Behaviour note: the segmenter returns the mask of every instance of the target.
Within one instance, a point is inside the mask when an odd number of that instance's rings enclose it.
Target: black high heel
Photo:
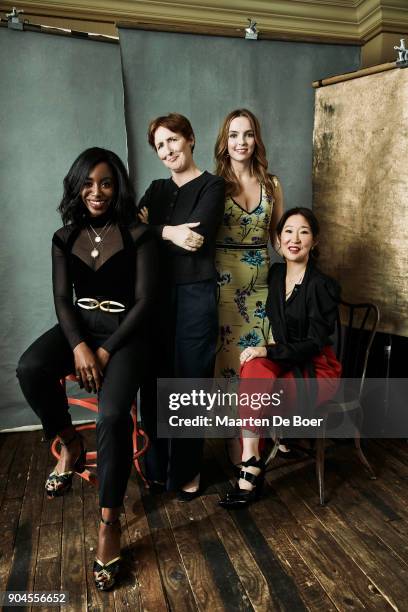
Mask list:
[[[275,456],[282,459],[289,460],[299,460],[307,458],[307,454],[295,446],[289,446],[285,444],[287,451],[284,451],[279,448],[278,449]]]
[[[153,494],[161,494],[165,492],[166,490],[166,485],[164,482],[156,481],[150,481],[149,479],[148,483],[149,487],[149,492]]]
[[[82,437],[76,432],[74,436],[69,440],[64,443],[61,439],[60,442],[61,446],[69,446],[74,440],[79,439],[81,448],[80,455],[74,464],[73,469],[62,473],[59,473],[55,470],[51,472],[46,481],[45,486],[47,497],[50,499],[64,495],[64,494],[71,489],[74,473],[81,473],[85,470],[86,454],[86,450],[85,450]]]
[[[240,478],[249,482],[254,487],[249,490],[240,488],[238,481],[233,492],[228,494],[217,503],[224,508],[231,509],[244,507],[253,502],[258,500],[262,492],[264,481],[264,477],[265,467],[262,459],[257,460],[254,456],[242,463],[242,468],[240,472]],[[260,473],[256,475],[244,469],[247,467],[255,467],[260,469]]]
[[[187,503],[193,500],[201,495],[201,489],[200,486],[197,490],[193,491],[185,491],[181,489],[178,490],[176,495],[176,499],[180,502]]]
[[[116,577],[120,569],[121,557],[119,556],[104,564],[97,557],[94,561],[93,570],[95,585],[98,590],[102,591],[106,591],[112,588],[116,581]],[[119,524],[119,531],[120,529],[120,519],[118,518],[114,521],[108,521],[101,517],[101,522],[108,526],[114,526]]]
[[[201,495],[202,490],[201,479],[199,474],[198,477],[198,484],[197,489],[196,489],[192,491],[186,491],[180,488],[177,492],[176,495],[176,499],[180,502],[185,502],[183,503],[189,502],[198,497]]]

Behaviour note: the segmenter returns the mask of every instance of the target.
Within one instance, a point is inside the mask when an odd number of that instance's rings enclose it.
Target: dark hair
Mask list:
[[[155,118],[149,123],[148,130],[148,141],[151,147],[155,149],[154,137],[155,133],[159,127],[164,127],[175,133],[179,133],[187,140],[193,139],[195,142],[195,135],[190,122],[186,117],[178,113],[169,113],[169,114]],[[194,142],[192,146],[192,152],[194,149]]]
[[[276,234],[280,237],[286,222],[291,216],[297,215],[301,215],[305,218],[309,225],[313,236],[316,240],[319,235],[320,229],[318,221],[311,209],[304,207],[294,207],[284,212],[278,223],[276,227]],[[319,255],[318,248],[314,246],[309,255],[315,259],[317,259]]]
[[[112,219],[123,225],[137,223],[137,212],[134,192],[125,167],[120,158],[113,151],[97,147],[92,147],[82,152],[74,162],[63,181],[64,189],[63,197],[57,210],[60,212],[64,225],[73,223],[80,226],[85,224],[88,217],[88,213],[81,196],[81,191],[93,168],[100,163],[107,163],[110,167],[113,175],[114,187],[114,194],[110,206],[112,210]]]

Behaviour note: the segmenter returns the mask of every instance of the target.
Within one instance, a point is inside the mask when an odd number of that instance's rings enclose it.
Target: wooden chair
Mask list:
[[[318,408],[318,415],[323,417],[326,424],[331,415],[355,412],[358,417],[358,423],[362,423],[362,407],[361,403],[369,354],[377,329],[380,317],[378,307],[371,303],[349,303],[341,300],[336,329],[335,348],[336,356],[342,365],[342,378],[359,379],[359,387],[355,396],[349,399],[338,401],[336,399],[326,402]],[[320,506],[325,504],[324,476],[326,437],[323,428],[323,437],[316,439],[316,472],[318,484]],[[377,479],[361,447],[360,430],[356,425],[354,436],[355,450],[360,461],[367,470],[371,479]]]
[[[147,434],[137,425],[137,409],[135,401],[131,408],[131,415],[133,422],[133,463],[140,477],[147,488],[149,486],[140,465],[139,458],[148,450],[149,444],[149,440]],[[96,468],[97,464],[97,451],[90,451],[86,453],[86,470],[78,475],[98,487],[98,481],[95,472],[91,468]],[[73,405],[80,406],[96,413],[98,412],[98,401],[96,396],[90,396],[90,397],[78,399],[72,397],[68,397],[68,404]],[[75,428],[78,432],[96,429],[96,422],[80,425],[76,425]],[[59,441],[56,437],[51,446],[51,452],[58,461],[60,456],[59,447]],[[66,381],[71,381],[76,382],[76,376],[70,375],[61,380],[61,384],[66,388]],[[143,445],[139,448],[139,441],[140,437]]]
[[[362,420],[362,407],[361,402],[369,354],[379,322],[379,309],[375,304],[367,303],[359,303],[353,304],[341,300],[337,320],[334,342],[334,347],[337,359],[342,363],[342,378],[359,379],[359,387],[354,396],[346,401],[331,400],[319,406],[314,416],[324,418],[323,436],[315,440],[315,446],[316,472],[320,505],[324,506],[325,500],[324,477],[326,441],[325,431],[326,425],[331,415],[356,412],[360,425]],[[377,479],[361,447],[360,431],[357,425],[354,429],[354,443],[357,456],[368,472],[371,479]],[[279,446],[281,435],[275,429],[273,433],[274,443],[265,463],[268,464],[276,456]],[[301,449],[308,453],[307,449]]]

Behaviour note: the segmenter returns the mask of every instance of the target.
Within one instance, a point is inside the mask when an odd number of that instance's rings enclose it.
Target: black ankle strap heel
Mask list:
[[[108,521],[101,516],[100,519],[102,523],[108,526],[113,526],[119,524],[120,524],[120,519],[119,517],[113,521]]]
[[[248,482],[252,485],[252,489],[249,490],[240,488],[238,481],[233,493],[227,493],[227,495],[218,502],[220,506],[229,509],[244,507],[257,500],[258,500],[261,495],[264,482],[265,465],[262,459],[258,459],[254,456],[248,460],[241,463],[241,469],[239,478]],[[260,469],[259,474],[254,474],[246,470],[247,467],[255,467]]]

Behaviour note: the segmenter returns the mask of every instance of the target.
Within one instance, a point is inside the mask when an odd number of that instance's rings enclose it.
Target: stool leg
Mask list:
[[[96,474],[88,469],[90,467],[96,467],[96,451],[86,452],[86,468],[82,473],[78,474],[79,476],[93,485],[98,487],[98,482]],[[97,397],[90,396],[92,397],[79,399],[71,397],[67,397],[68,405],[76,405],[91,411],[97,414],[98,408],[98,402]],[[75,426],[76,431],[78,432],[96,429],[96,422],[89,423]],[[70,375],[60,380],[60,383],[66,392],[66,381],[68,380],[73,382],[77,382],[75,375]],[[56,445],[56,441],[54,441],[51,450],[54,455],[59,458],[59,454],[57,454]]]
[[[137,422],[137,408],[134,402],[131,409],[131,415],[133,423],[133,463],[146,488],[150,488],[148,482],[143,472],[138,458],[147,451],[149,446],[149,439],[147,435],[142,429],[138,429]],[[97,398],[93,397],[79,400],[79,399],[68,397],[68,403],[81,406],[94,412],[98,412]],[[85,468],[84,472],[78,475],[92,484],[98,486],[97,475]],[[97,455],[97,451],[87,452],[87,464],[91,467],[96,467]],[[96,426],[95,422],[89,424],[81,425],[74,427],[79,432],[85,430],[95,430]],[[58,441],[57,437],[51,445],[51,452],[58,461],[60,455],[57,448]],[[139,450],[138,445],[138,438],[140,435],[144,441],[143,447]],[[65,379],[61,379],[61,384],[65,389]],[[88,464],[91,461],[95,462],[91,465]],[[66,377],[72,380],[74,377]]]
[[[370,479],[372,480],[376,480],[376,476],[361,447],[360,436],[359,432],[357,432],[354,440],[356,452],[358,457],[360,461],[368,471]]]
[[[137,422],[137,408],[135,403],[134,403],[131,410],[131,414],[133,422],[133,462],[136,469],[146,488],[150,488],[148,482],[140,466],[139,457],[143,454],[148,450],[149,442],[147,435],[143,430],[138,429]],[[141,435],[145,441],[143,448],[139,450],[138,447],[138,436]]]

